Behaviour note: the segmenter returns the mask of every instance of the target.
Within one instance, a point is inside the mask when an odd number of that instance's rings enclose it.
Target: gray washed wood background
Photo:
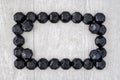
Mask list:
[[[0,80],[119,80],[120,78],[120,0],[0,0]],[[13,63],[16,58],[13,55],[13,50],[15,47],[12,42],[13,39],[15,35],[14,35],[11,30],[12,26],[16,23],[13,20],[13,15],[19,11],[26,13],[29,11],[33,11],[36,13],[38,13],[42,11],[49,13],[53,11],[56,11],[60,13],[63,11],[68,11],[72,13],[76,11],[83,13],[81,14],[88,13],[88,12],[93,14],[93,15],[98,12],[103,12],[106,16],[106,20],[105,24],[107,28],[107,32],[105,36],[107,39],[107,45],[104,47],[106,48],[108,53],[106,58],[104,59],[107,63],[107,65],[105,69],[100,71],[95,69],[95,68],[91,70],[88,71],[82,68],[81,70],[75,70],[72,68],[68,70],[63,70],[60,68],[57,70],[52,70],[48,68],[47,70],[39,70],[37,67],[35,70],[31,71],[26,69],[20,70],[14,68]],[[88,30],[88,26],[83,24],[82,22],[79,24],[75,24],[71,22],[65,24],[61,22],[57,23],[58,24],[53,24],[49,22],[45,24],[41,24],[37,22],[34,24],[34,28],[31,32],[25,33],[23,35],[26,40],[24,47],[28,47],[32,49],[34,53],[34,57],[38,60],[40,58],[44,57],[48,59],[50,59],[54,57],[61,59],[66,57],[72,59],[76,57],[78,57],[82,59],[87,58],[90,51],[91,50],[96,48],[94,41],[96,35],[91,34]]]

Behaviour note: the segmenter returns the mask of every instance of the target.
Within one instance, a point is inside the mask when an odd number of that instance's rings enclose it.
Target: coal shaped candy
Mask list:
[[[20,12],[17,12],[14,16],[14,21],[18,22],[16,23],[21,23],[25,20],[25,16],[24,13]]]
[[[76,59],[73,59],[72,63],[73,65],[71,66],[75,69],[81,69],[83,65],[82,60],[78,58],[74,58]]]
[[[94,34],[98,34],[99,31],[101,26],[99,24],[95,23],[94,23],[90,25],[89,28],[90,32]]]
[[[95,40],[95,44],[99,47],[103,47],[106,43],[106,41],[105,37],[102,36],[98,36]]]
[[[47,59],[43,58],[41,58],[38,62],[38,67],[43,70],[44,69],[46,69],[49,65],[49,63]]]
[[[71,61],[69,59],[65,58],[66,59],[62,59],[61,62],[61,67],[64,69],[69,69],[71,66]]]
[[[15,39],[14,37],[13,43],[17,46],[21,47],[25,42],[24,38],[20,35],[16,35]]]
[[[25,21],[20,25],[22,25],[22,29],[26,32],[28,32],[32,30],[33,28],[33,23],[30,21],[27,20]]]
[[[106,62],[103,60],[96,62],[95,67],[97,68],[95,69],[101,70],[105,68],[106,66]]]
[[[92,61],[93,60],[87,59],[85,59],[83,64],[84,68],[88,70],[92,69],[94,65]]]
[[[36,14],[33,12],[28,12],[26,16],[26,20],[33,22],[35,22],[37,18]]]
[[[29,59],[26,64],[26,67],[30,70],[32,70],[36,68],[37,66],[37,61],[34,59]]]
[[[99,49],[95,49],[102,55],[102,59],[103,58],[106,56],[107,52],[105,48],[97,48]]]
[[[22,28],[20,24],[15,24],[12,29],[12,31],[16,34],[22,34],[24,31]]]
[[[105,29],[107,28],[103,25],[102,24],[98,32],[98,35],[104,35],[105,34],[107,29]]]
[[[51,14],[50,12],[49,18],[50,22],[55,23],[57,23],[59,21],[60,17],[58,13],[56,12],[52,12]]]
[[[91,59],[97,61],[101,59],[102,58],[102,54],[98,51],[97,50],[93,50],[89,53],[91,54],[89,55]]]
[[[95,20],[96,22],[101,24],[102,23],[105,21],[105,15],[102,13],[97,13],[95,16]]]
[[[91,14],[87,13],[83,16],[83,22],[86,24],[91,24],[93,21],[93,16]]]
[[[30,59],[33,55],[33,53],[31,49],[27,48],[25,49],[23,49],[22,56],[23,59]]]
[[[80,23],[82,20],[82,15],[78,12],[74,12],[72,15],[72,21],[75,23]]]
[[[49,19],[48,18],[48,14],[44,12],[42,12],[38,14],[38,21],[41,23],[46,23]]]
[[[61,16],[61,21],[65,23],[69,22],[71,19],[71,14],[69,12],[65,11],[63,12],[62,12],[60,16]]]
[[[15,60],[14,65],[17,69],[23,69],[26,65],[24,60],[19,58]]]
[[[49,65],[51,69],[55,69],[59,68],[60,64],[58,59],[54,58],[50,60]]]
[[[102,59],[106,56],[107,52],[105,49],[106,48],[103,48],[106,43],[106,39],[103,35],[105,34],[107,30],[105,26],[102,24],[105,20],[105,15],[102,13],[98,13],[93,17],[90,13],[86,13],[83,17],[80,12],[75,12],[71,15],[69,12],[65,11],[60,14],[60,15],[56,12],[51,12],[49,15],[45,12],[41,12],[37,15],[33,12],[28,12],[25,16],[22,12],[18,12],[14,15],[14,19],[16,23],[13,27],[12,30],[15,35],[15,39],[14,37],[13,42],[16,46],[16,47],[14,50],[14,56],[18,57],[17,58],[14,63],[14,66],[18,69],[22,69],[25,67],[30,70],[32,70],[36,68],[38,66],[40,70],[44,70],[48,68],[49,67],[54,70],[58,69],[60,67],[65,70],[67,70],[72,67],[73,68],[77,70],[77,69],[81,69],[83,67],[88,70],[92,69],[95,65],[96,69],[97,69],[101,70],[105,68],[106,64],[104,60]],[[64,23],[68,23],[71,19],[73,23],[80,23],[82,20],[85,24],[89,25],[89,31],[94,34],[96,34],[98,35],[95,40],[95,44],[99,47],[98,48],[91,51],[89,55],[90,58],[86,58],[83,62],[80,58],[74,58],[72,61],[67,58],[63,58],[60,62],[57,58],[54,58],[49,61],[47,59],[43,58],[42,58],[37,61],[36,60],[32,58],[33,54],[32,50],[28,48],[22,48],[22,47],[25,42],[25,40],[23,36],[22,37],[23,32],[30,32],[33,28],[34,24],[33,23],[37,20],[41,23],[45,23],[49,20],[52,23],[56,23],[60,20]]]
[[[14,50],[14,55],[19,58],[21,58],[22,52],[23,52],[23,48],[21,47],[16,47]]]

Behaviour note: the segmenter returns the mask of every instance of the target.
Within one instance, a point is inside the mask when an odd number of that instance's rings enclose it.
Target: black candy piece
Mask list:
[[[33,12],[28,12],[26,16],[26,20],[33,22],[35,22],[37,18],[35,13]]]
[[[105,29],[107,28],[103,25],[102,24],[98,32],[98,35],[104,35],[105,34],[107,29]]]
[[[23,69],[26,65],[24,60],[19,58],[14,61],[14,66],[18,69]]]
[[[61,62],[61,68],[65,69],[66,70],[70,68],[71,66],[71,61],[69,59],[65,58],[66,59],[62,59]]]
[[[82,15],[78,12],[74,12],[72,15],[72,21],[75,23],[80,23],[82,20]]]
[[[92,50],[89,55],[91,59],[97,61],[101,60],[102,56],[103,55],[96,50]]]
[[[22,58],[26,60],[31,58],[33,55],[33,53],[31,49],[27,48],[25,49],[23,49],[22,56]]]
[[[85,59],[84,61],[84,65],[83,65],[85,69],[89,70],[93,68],[94,64],[93,63],[90,59]]]
[[[14,21],[16,21],[18,23],[22,23],[25,19],[25,15],[21,12],[17,12],[14,16]]]
[[[49,64],[48,60],[44,58],[41,58],[38,62],[38,67],[43,70],[44,69],[48,68]]]
[[[30,21],[27,20],[25,21],[20,25],[22,25],[22,29],[26,32],[28,32],[32,30],[33,28],[33,23]]]
[[[21,58],[22,52],[23,52],[23,48],[21,47],[16,47],[14,50],[14,55],[19,58]]]
[[[16,36],[13,41],[13,42],[16,46],[21,47],[25,42],[24,38],[20,35],[16,35]]]
[[[96,62],[95,65],[96,69],[101,70],[105,68],[106,66],[106,62],[103,60]]]
[[[49,65],[51,69],[55,69],[59,68],[60,64],[58,59],[53,58],[53,59],[50,60]]]
[[[71,14],[69,12],[65,11],[61,13],[60,17],[62,22],[66,23],[70,21],[71,19]]]
[[[42,12],[38,14],[38,21],[41,23],[46,23],[48,20],[48,14],[44,12]]]
[[[107,54],[107,50],[106,52],[105,48],[97,48],[99,49],[96,49],[102,56],[103,59]]]
[[[101,36],[98,36],[97,38],[96,36],[95,43],[98,47],[102,47],[106,44],[106,40],[105,37]]]
[[[95,16],[95,20],[96,22],[101,24],[102,23],[105,21],[105,15],[102,13],[97,13]]]
[[[102,26],[98,25],[100,24],[94,23],[90,25],[89,28],[90,32],[94,34],[98,34],[98,31],[100,31],[100,27]]]
[[[36,68],[37,66],[37,61],[34,59],[30,59],[27,61],[26,68],[29,68],[27,69],[32,70]]]
[[[73,59],[72,63],[73,65],[71,66],[75,69],[81,69],[83,65],[82,60],[78,58],[74,58],[76,59]]]
[[[12,29],[12,31],[16,34],[22,34],[24,32],[23,29],[22,29],[20,24],[15,24]]]
[[[91,14],[87,13],[83,16],[83,22],[86,24],[91,24],[93,21],[93,16]]]
[[[52,12],[51,14],[50,12],[49,18],[50,22],[55,23],[57,23],[59,21],[60,17],[58,13],[56,12]]]

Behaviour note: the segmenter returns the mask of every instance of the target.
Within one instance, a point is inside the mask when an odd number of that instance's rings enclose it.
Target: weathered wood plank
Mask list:
[[[120,29],[119,24],[120,18],[119,16],[120,12],[119,7],[120,9],[120,0],[116,0],[112,1],[108,0],[28,0],[0,0],[0,57],[0,80],[81,80],[119,80],[120,76],[119,73],[120,69],[119,68],[120,64],[119,59],[120,55],[120,51],[119,49],[120,45],[119,40],[120,42]],[[105,69],[101,71],[94,69],[88,71],[82,68],[81,70],[76,70],[72,69],[72,68],[66,71],[67,70],[62,70],[61,68],[55,71],[48,68],[47,70],[41,70],[37,69],[32,71],[25,69],[21,70],[17,70],[13,65],[14,60],[16,59],[13,55],[13,50],[15,47],[12,42],[14,35],[11,31],[12,26],[16,23],[13,20],[13,15],[19,11],[26,13],[29,11],[33,11],[38,14],[39,12],[44,11],[48,13],[53,12],[51,11],[56,11],[60,13],[63,11],[68,11],[72,13],[76,11],[83,13],[81,14],[88,13],[88,12],[93,14],[93,15],[97,12],[103,12],[106,16],[106,22],[104,23],[108,30],[105,36],[107,39],[107,44],[105,47],[107,50],[108,54],[105,60],[107,63],[107,65]],[[88,30],[88,26],[83,24],[82,22],[79,24],[75,24],[71,22],[65,24],[61,22],[57,23],[58,24],[53,24],[49,22],[45,24],[41,24],[37,22],[34,25],[34,30],[29,33],[24,33],[23,36],[25,37],[26,41],[24,47],[28,47],[32,49],[33,50],[35,59],[39,59],[43,57],[47,58],[49,60],[54,57],[59,59],[66,58],[70,58],[71,60],[76,57],[80,57],[83,61],[85,59],[84,58],[88,57],[89,51],[97,47],[94,44],[94,40],[96,36],[96,35],[91,34]]]

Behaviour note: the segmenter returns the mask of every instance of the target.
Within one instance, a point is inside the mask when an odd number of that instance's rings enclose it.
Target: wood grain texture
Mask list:
[[[120,78],[120,73],[119,75],[120,69],[120,48],[120,25],[120,16],[119,18],[120,10],[120,0],[0,0],[0,80],[119,80]],[[82,14],[87,13],[92,13],[93,15],[98,12],[103,12],[106,16],[106,22],[104,23],[107,28],[107,32],[105,36],[107,39],[107,45],[104,47],[106,48],[108,53],[106,58],[104,59],[107,63],[107,65],[105,69],[101,71],[94,69],[88,71],[82,68],[81,70],[75,70],[71,68],[72,69],[66,70],[62,70],[61,68],[57,70],[52,70],[48,68],[47,70],[39,70],[38,68],[32,71],[26,69],[20,70],[14,68],[13,63],[16,58],[13,55],[13,50],[15,47],[12,42],[13,39],[15,35],[14,35],[11,30],[12,26],[16,23],[13,20],[13,15],[17,12],[21,12],[19,11],[26,13],[29,11],[33,11],[38,14],[39,12],[44,11],[48,13],[53,12],[51,11],[56,11],[60,13],[63,11],[68,11],[72,13],[76,11],[78,11],[82,13]],[[49,22],[45,24],[41,24],[37,22],[34,24],[34,28],[33,31],[26,33],[23,34],[26,40],[26,44],[25,42],[24,48],[28,47],[32,49],[33,50],[35,59],[39,60],[37,59],[44,57],[48,59],[49,60],[54,57],[59,59],[66,58],[70,58],[71,60],[76,57],[78,57],[82,59],[87,58],[90,51],[91,50],[97,48],[94,44],[94,40],[96,36],[96,35],[91,34],[88,30],[88,26],[83,24],[82,22],[79,24],[75,24],[71,22],[65,24],[61,22],[57,23],[58,24],[53,24]]]

